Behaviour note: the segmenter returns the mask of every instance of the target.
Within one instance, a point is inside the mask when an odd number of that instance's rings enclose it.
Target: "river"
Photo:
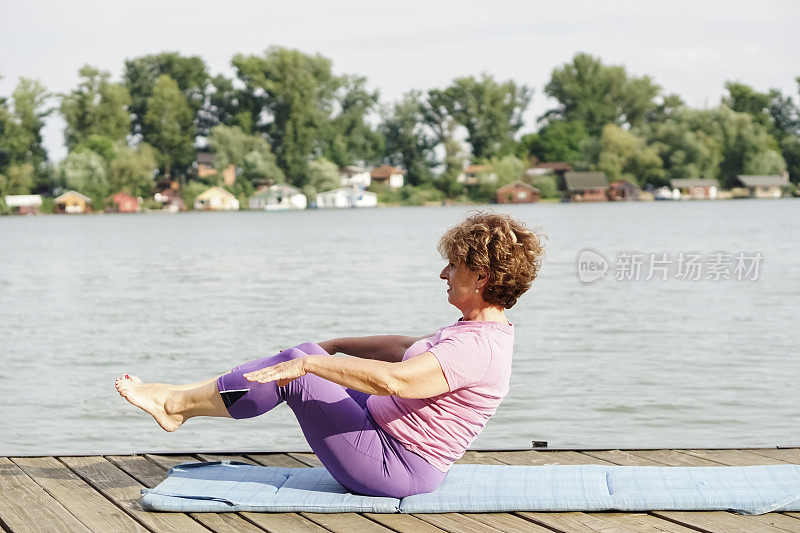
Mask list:
[[[300,450],[308,448],[287,406],[252,420],[193,419],[175,433],[162,432],[151,419],[116,396],[114,377],[129,371],[148,381],[192,382],[225,372],[238,363],[273,353],[306,340],[385,333],[423,334],[459,319],[458,310],[448,305],[436,244],[440,235],[471,207],[414,208],[410,207],[328,211],[0,217],[0,453],[129,452],[141,450]],[[517,330],[511,391],[474,447],[527,447],[533,439],[555,446],[633,447],[787,445],[800,443],[797,426],[800,377],[797,350],[800,315],[800,200],[770,200],[493,206],[494,210],[510,212],[547,235],[547,259],[532,289],[507,314]],[[700,257],[702,279],[688,279],[676,270],[690,253]],[[606,275],[588,284],[576,261],[585,248],[594,265],[591,276]],[[733,265],[741,257],[752,259],[745,275]],[[654,257],[670,268],[648,272]],[[640,275],[626,267],[645,259]],[[718,275],[724,263],[729,278]]]

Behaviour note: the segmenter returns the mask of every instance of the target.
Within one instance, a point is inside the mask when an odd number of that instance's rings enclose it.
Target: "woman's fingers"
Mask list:
[[[285,384],[302,375],[294,368],[293,361],[286,361],[275,365],[244,374],[242,375],[249,381],[254,382],[265,383],[273,381],[279,381],[278,385]]]

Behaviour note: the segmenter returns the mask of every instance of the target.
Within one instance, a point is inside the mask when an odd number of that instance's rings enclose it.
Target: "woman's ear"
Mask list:
[[[488,272],[484,270],[479,270],[478,273],[478,277],[477,284],[478,288],[483,288],[488,282]]]

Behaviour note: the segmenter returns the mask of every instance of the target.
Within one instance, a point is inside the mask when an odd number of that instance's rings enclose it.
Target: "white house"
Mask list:
[[[249,209],[279,210],[304,209],[307,207],[307,198],[299,189],[285,184],[277,184],[257,190],[249,199]]]
[[[371,175],[370,170],[359,166],[346,166],[340,169],[340,175],[341,185],[344,187],[357,187],[363,189],[369,187],[371,184]]]
[[[316,204],[318,208],[340,208],[363,207],[373,207],[377,206],[377,194],[367,191],[361,190],[356,187],[342,187],[336,189],[317,194],[316,199]]]
[[[8,195],[4,197],[5,204],[12,210],[10,211],[21,214],[37,214],[42,204],[42,199],[40,195]]]
[[[216,186],[208,189],[196,197],[194,204],[195,210],[218,211],[239,211],[239,203],[234,195],[221,187]]]
[[[404,176],[406,171],[399,168],[388,165],[383,165],[372,170],[370,176],[372,183],[388,185],[390,188],[395,189],[402,187],[404,183]]]

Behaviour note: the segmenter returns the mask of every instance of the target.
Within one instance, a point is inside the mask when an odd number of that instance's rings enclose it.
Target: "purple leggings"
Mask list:
[[[372,419],[366,405],[369,394],[347,388],[310,373],[278,388],[274,382],[260,383],[247,381],[242,374],[308,354],[327,354],[321,347],[313,343],[304,343],[273,356],[259,359],[237,366],[217,380],[218,389],[230,415],[237,419],[259,416],[285,401],[293,411],[311,448],[334,478],[350,491],[365,495],[401,498],[409,495],[430,492],[440,484],[446,475],[418,455],[408,450],[398,441],[387,433]]]

